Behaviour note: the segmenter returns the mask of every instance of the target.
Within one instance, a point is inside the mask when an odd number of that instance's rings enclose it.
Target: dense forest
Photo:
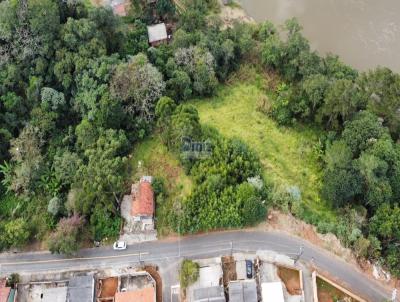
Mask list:
[[[171,211],[170,225],[177,231],[184,233],[205,230],[253,225],[264,218],[268,206],[279,207],[279,202],[288,202],[294,215],[316,225],[321,232],[332,232],[361,257],[382,261],[396,274],[400,276],[400,147],[397,142],[400,134],[400,76],[385,67],[362,73],[342,63],[335,55],[322,56],[311,50],[309,43],[301,34],[301,27],[296,20],[288,20],[281,29],[268,22],[252,24],[237,23],[227,29],[213,11],[217,8],[214,1],[183,1],[185,9],[178,12],[171,0],[159,0],[156,5],[148,5],[146,0],[132,0],[133,13],[123,18],[114,16],[110,9],[93,7],[78,1],[36,0],[0,1],[0,220],[0,250],[23,246],[34,241],[45,241],[52,252],[73,253],[82,241],[99,240],[117,237],[120,226],[119,206],[123,195],[129,187],[128,157],[134,145],[152,133],[157,133],[168,149],[176,155],[195,185],[191,194]],[[341,220],[332,223],[317,216],[309,216],[296,203],[296,192],[288,192],[285,200],[277,199],[270,185],[263,180],[259,159],[252,149],[239,139],[226,139],[214,129],[201,125],[196,108],[186,103],[189,99],[212,96],[242,64],[251,64],[277,76],[280,80],[272,99],[261,110],[282,125],[293,127],[300,124],[309,124],[322,129],[321,148],[321,163],[324,173],[322,196],[331,203]],[[161,20],[175,25],[171,43],[155,48],[148,46],[146,25]],[[183,156],[181,146],[183,137],[210,141],[213,150],[208,157]],[[159,196],[163,190],[160,185],[155,188]]]

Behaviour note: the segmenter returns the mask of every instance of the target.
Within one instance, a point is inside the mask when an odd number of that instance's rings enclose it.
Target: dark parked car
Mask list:
[[[247,278],[253,278],[253,264],[251,260],[246,260],[246,272]]]

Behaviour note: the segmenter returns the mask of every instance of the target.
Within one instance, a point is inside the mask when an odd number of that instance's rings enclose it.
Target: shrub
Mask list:
[[[18,247],[22,246],[27,243],[28,239],[29,239],[30,235],[29,227],[26,221],[22,218],[18,218],[10,221],[5,224],[4,229],[4,235],[6,242],[9,246]]]
[[[152,182],[152,187],[154,191],[155,196],[157,197],[161,194],[166,195],[167,191],[166,192],[165,182],[164,178],[160,177],[154,177],[153,181]]]
[[[57,216],[59,214],[62,204],[62,203],[61,199],[57,197],[54,197],[49,201],[47,211],[54,216]]]
[[[336,231],[336,227],[334,223],[324,221],[320,221],[317,225],[317,231],[320,233],[324,234],[329,233],[334,233],[334,235]]]
[[[105,238],[114,238],[118,236],[120,228],[121,222],[121,217],[116,217],[111,213],[104,208],[100,206],[96,206],[90,218],[90,223],[94,240],[99,241]]]
[[[180,271],[180,283],[182,288],[185,289],[190,285],[197,281],[199,277],[199,267],[198,263],[196,263],[190,260],[183,260]]]
[[[64,218],[59,221],[56,231],[51,235],[48,241],[48,245],[49,249],[52,253],[56,253],[70,255],[74,254],[78,250],[79,246],[78,241],[79,232],[83,224],[83,218],[77,215],[75,215],[69,218]]]
[[[367,257],[369,253],[369,249],[371,244],[370,241],[362,236],[360,236],[355,242],[353,248],[354,246],[354,250],[358,257],[362,257],[363,258]]]

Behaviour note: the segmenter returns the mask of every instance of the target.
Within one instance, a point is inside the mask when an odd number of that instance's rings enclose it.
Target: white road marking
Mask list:
[[[15,262],[5,263],[1,263],[2,266],[18,265],[29,264],[50,263],[62,262],[71,261],[80,261],[85,260],[83,261],[92,260],[106,259],[115,258],[121,258],[134,256],[145,255],[149,255],[149,252],[143,252],[139,253],[135,253],[127,254],[115,255],[107,256],[89,257],[71,258],[61,259],[43,260],[33,261]]]

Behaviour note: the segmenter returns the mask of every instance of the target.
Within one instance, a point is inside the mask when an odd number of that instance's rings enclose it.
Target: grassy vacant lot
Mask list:
[[[334,217],[330,207],[321,199],[320,194],[322,173],[315,148],[318,143],[319,131],[308,127],[296,125],[295,127],[281,127],[263,113],[257,110],[259,102],[265,102],[268,98],[259,81],[252,81],[246,82],[234,81],[232,85],[221,86],[216,96],[208,99],[196,100],[192,102],[199,111],[201,123],[215,127],[224,135],[228,137],[238,137],[243,140],[257,152],[264,167],[264,175],[268,182],[280,186],[298,186],[301,191],[303,201],[314,211],[324,215]]]
[[[151,175],[155,177],[161,177],[164,179],[166,188],[168,195],[166,199],[157,201],[156,215],[157,219],[157,229],[160,236],[167,235],[171,231],[168,226],[168,212],[173,206],[174,201],[177,199],[181,199],[190,193],[192,189],[192,183],[189,177],[184,172],[177,158],[170,152],[169,152],[156,135],[141,142],[136,145],[130,161],[132,172],[132,181],[137,181],[141,175]],[[141,167],[137,166],[140,160],[142,163]]]

